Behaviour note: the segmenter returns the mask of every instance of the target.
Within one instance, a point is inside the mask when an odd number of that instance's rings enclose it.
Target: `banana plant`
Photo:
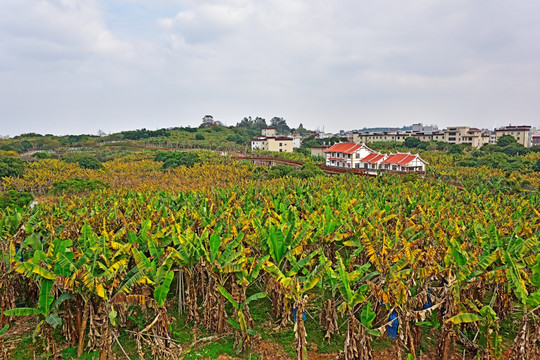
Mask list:
[[[179,267],[180,271],[179,276],[183,276],[183,292],[183,297],[185,304],[178,304],[187,306],[186,324],[192,321],[197,325],[199,321],[199,315],[196,289],[195,285],[196,281],[196,269],[202,255],[196,233],[188,230],[183,233],[180,232],[180,228],[175,226],[172,236],[173,243],[176,251],[170,254]]]
[[[464,323],[478,323],[479,331],[478,343],[481,350],[479,353],[482,359],[502,359],[502,337],[498,334],[499,323],[497,315],[490,305],[486,305],[480,308],[471,301],[467,301],[468,306],[473,309],[474,313],[470,313],[462,312],[446,320],[457,325]]]
[[[342,304],[337,308],[340,312],[347,315],[348,325],[344,348],[345,359],[372,359],[373,357],[369,336],[381,336],[381,332],[373,327],[373,321],[376,315],[372,308],[371,302],[365,300],[370,291],[368,280],[379,273],[373,272],[365,275],[372,265],[368,263],[358,267],[353,272],[347,272],[342,258],[338,254],[336,264],[337,272],[329,267],[328,271],[337,281],[337,286],[343,300]],[[363,304],[363,308],[360,318],[360,323],[358,323],[355,313],[358,307]]]
[[[225,286],[231,276],[241,271],[246,265],[247,260],[246,255],[247,250],[242,245],[243,233],[239,233],[236,237],[223,233],[220,227],[217,227],[212,235],[208,236],[208,232],[204,232],[199,239],[199,246],[201,250],[203,263],[209,276],[209,282],[205,300],[206,304],[204,318],[205,325],[209,330],[220,334],[224,332],[226,324],[225,297],[218,295],[220,294],[218,286]]]
[[[532,276],[529,277],[528,282],[530,291],[527,293],[527,288],[523,286],[525,283],[521,276],[521,272],[512,269],[507,275],[513,285],[514,291],[520,302],[523,314],[523,318],[518,332],[515,338],[511,356],[512,360],[516,359],[533,358],[538,355],[539,352],[537,344],[540,343],[540,333],[534,330],[534,323],[538,324],[540,320],[540,254],[537,254],[534,261],[534,264],[530,267]]]
[[[4,345],[4,336],[9,328],[9,324],[7,324],[2,328],[0,330],[0,360],[8,360],[9,358],[9,347]]]
[[[234,300],[233,296],[222,286],[218,284],[218,288],[220,292],[231,304],[235,310],[236,319],[229,318],[228,322],[236,331],[240,332],[241,340],[236,344],[237,352],[242,352],[251,341],[251,337],[256,334],[245,315],[245,310],[252,301],[260,299],[266,296],[265,292],[260,292],[252,295],[240,304]]]
[[[294,263],[291,270],[284,274],[275,264],[270,261],[265,262],[264,270],[274,278],[282,287],[285,296],[293,301],[295,319],[294,329],[296,342],[295,351],[297,360],[303,360],[307,359],[306,335],[307,336],[304,323],[305,310],[310,298],[307,293],[317,284],[327,271],[331,263],[322,253],[321,248]],[[318,254],[318,265],[314,266],[311,272],[307,269],[313,265],[314,259]]]
[[[307,228],[296,230],[295,221],[288,225],[279,227],[275,225],[271,225],[268,231],[259,220],[254,221],[260,239],[260,243],[264,253],[268,254],[277,268],[282,272],[286,272],[287,270],[295,260],[295,256],[302,252],[302,242],[306,240]],[[291,308],[287,297],[283,295],[283,290],[279,284],[271,279],[267,284],[267,291],[272,300],[273,306],[273,312],[275,316],[282,319],[281,324],[283,326],[290,321]]]
[[[46,351],[52,350],[53,357],[56,352],[55,342],[52,333],[51,328],[55,328],[60,325],[62,325],[62,320],[58,314],[59,308],[62,302],[72,297],[73,295],[65,293],[60,296],[55,300],[55,296],[50,293],[53,287],[54,281],[47,279],[43,279],[41,285],[38,303],[38,307],[36,308],[21,307],[4,311],[4,314],[8,316],[21,316],[38,315],[39,321],[34,331],[33,337],[34,341],[36,337],[42,332],[44,332],[46,337]]]

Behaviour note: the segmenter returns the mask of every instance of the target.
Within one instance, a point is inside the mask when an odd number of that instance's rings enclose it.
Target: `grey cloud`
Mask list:
[[[49,132],[115,130],[138,127],[150,128],[198,124],[202,115],[209,113],[232,125],[246,115],[283,116],[294,125],[301,122],[309,127],[326,125],[326,130],[361,128],[370,124],[396,126],[415,121],[435,122],[442,126],[467,123],[479,127],[505,122],[537,124],[540,65],[540,3],[523,0],[480,2],[471,0],[399,1],[308,0],[157,0],[150,5],[140,0],[119,0],[113,8],[106,0],[69,0],[55,1],[5,0],[0,3],[0,110],[1,132],[13,134],[35,130]]]

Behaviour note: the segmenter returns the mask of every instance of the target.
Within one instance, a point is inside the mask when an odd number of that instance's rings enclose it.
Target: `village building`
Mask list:
[[[251,144],[252,150],[258,150],[278,152],[293,152],[293,139],[288,137],[270,137],[261,136],[251,139]]]
[[[489,136],[483,135],[483,131],[479,129],[475,128],[471,128],[468,126],[459,126],[455,127],[449,127],[444,130],[444,142],[452,144],[466,144],[470,145],[475,148],[479,148],[483,145],[489,142]]]
[[[540,135],[533,135],[532,138],[532,146],[540,146]]]
[[[359,168],[360,159],[365,157],[374,151],[369,148],[364,144],[346,142],[344,143],[336,143],[324,151],[326,162],[326,166],[340,167],[345,168]]]
[[[434,132],[416,132],[411,135],[422,141],[428,142],[433,141],[444,141],[444,132],[438,131]]]
[[[509,135],[515,138],[518,144],[520,144],[526,147],[531,147],[532,134],[534,130],[531,126],[525,125],[518,126],[514,126],[508,125],[510,126],[506,126],[496,129],[495,128],[496,136],[497,141],[501,137],[505,135]]]
[[[404,142],[406,138],[407,138],[413,135],[413,132],[409,131],[402,132],[394,131],[389,132],[353,132],[353,142],[360,143],[388,142]]]
[[[276,128],[263,128],[261,131],[261,135],[251,139],[251,150],[259,150],[277,152],[293,152],[294,146],[294,139],[290,137],[276,135]]]
[[[269,137],[275,137],[277,134],[277,129],[275,128],[263,128],[261,131],[262,136]]]
[[[319,156],[324,158],[325,156],[324,150],[328,149],[331,146],[329,145],[319,145],[317,146],[313,146],[310,148],[311,152],[311,156],[315,157]]]

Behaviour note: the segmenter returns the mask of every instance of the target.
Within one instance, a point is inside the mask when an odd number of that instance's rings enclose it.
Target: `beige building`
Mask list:
[[[269,137],[275,137],[277,134],[277,129],[275,128],[263,128],[261,132],[262,132],[262,136]]]
[[[317,146],[312,146],[311,149],[311,156],[316,157],[316,156],[325,157],[325,155],[324,150],[325,150],[331,146],[328,145],[321,145]]]
[[[452,144],[466,144],[470,145],[475,148],[480,148],[484,144],[489,142],[489,136],[485,136],[482,130],[475,128],[471,128],[467,126],[459,126],[457,127],[449,127],[444,130],[444,142]]]
[[[523,126],[514,126],[508,125],[510,126],[506,126],[496,129],[495,128],[496,136],[496,140],[505,135],[509,135],[514,137],[518,143],[526,147],[530,147],[531,145],[532,134],[534,129],[531,128],[531,126],[521,125]]]
[[[411,132],[381,132],[365,133],[353,132],[353,142],[358,143],[388,142],[404,142],[406,138],[411,136],[414,134]]]
[[[252,150],[258,150],[280,152],[293,152],[293,139],[286,137],[270,137],[261,136],[252,139],[251,142]]]
[[[438,132],[419,132],[413,133],[413,136],[419,139],[419,140],[428,142],[431,141],[444,141],[444,133],[442,132],[436,131]]]

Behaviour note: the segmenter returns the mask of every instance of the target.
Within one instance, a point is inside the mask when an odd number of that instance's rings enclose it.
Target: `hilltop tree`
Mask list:
[[[309,130],[305,129],[302,123],[301,122],[296,130],[297,133],[303,136],[305,136],[309,134],[310,132]]]
[[[202,119],[202,123],[201,123],[200,127],[210,127],[213,125],[214,121],[213,116],[209,115],[205,115]]]
[[[246,128],[247,129],[260,130],[264,128],[269,127],[268,126],[265,119],[260,117],[256,117],[254,120],[250,115],[249,117],[245,117],[239,122],[235,125],[238,127]]]
[[[291,130],[289,126],[287,125],[286,120],[281,117],[273,117],[271,120],[270,125],[271,127],[276,128],[278,133],[281,134],[286,134],[290,132]]]

